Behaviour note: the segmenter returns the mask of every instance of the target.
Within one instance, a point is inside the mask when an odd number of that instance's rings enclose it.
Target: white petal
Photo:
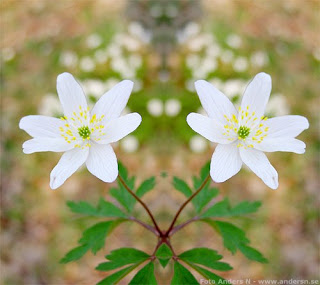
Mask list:
[[[91,112],[92,115],[96,114],[98,118],[104,115],[104,121],[109,121],[107,120],[118,118],[125,107],[127,103],[131,93],[133,86],[133,82],[129,80],[123,80],[102,96],[95,105]]]
[[[88,146],[87,147],[83,149],[79,148],[75,148],[63,154],[60,160],[56,166],[55,166],[50,175],[50,186],[53,190],[61,186],[66,180],[68,178],[85,162],[88,156],[89,150]]]
[[[195,82],[195,86],[202,105],[209,117],[219,121],[224,125],[226,122],[225,115],[230,118],[231,118],[233,114],[237,116],[237,112],[234,106],[228,98],[221,92],[208,82],[204,80],[199,80]]]
[[[237,138],[236,136],[232,137],[232,141],[227,139],[230,138],[222,134],[226,132],[226,130],[219,121],[218,121],[203,115],[195,113],[190,113],[187,117],[187,122],[192,129],[196,132],[212,142],[214,142],[224,144],[229,144]]]
[[[255,112],[255,116],[259,119],[263,116],[268,101],[270,96],[272,86],[271,82],[271,78],[268,74],[264,73],[258,73],[248,85],[244,93],[243,98],[241,104],[241,109],[246,111],[248,106],[249,113]]]
[[[87,109],[87,104],[84,92],[80,85],[70,73],[63,73],[58,76],[57,81],[57,90],[59,97],[60,101],[62,105],[65,116],[72,118],[74,112],[79,112],[80,105],[83,111]]]
[[[103,181],[109,183],[114,182],[118,175],[118,168],[117,159],[115,153],[110,145],[101,145],[93,143],[91,147],[89,152],[89,156],[86,162],[87,167],[90,172],[97,177]]]
[[[25,130],[28,134],[34,137],[43,137],[50,138],[48,137],[54,138],[61,137],[61,134],[59,128],[64,126],[64,124],[62,120],[56,118],[38,115],[31,115],[29,116],[23,117],[20,121],[19,125],[20,129],[21,129]]]
[[[265,127],[269,127],[268,135],[267,138],[271,138],[290,137],[292,138],[297,136],[304,130],[309,128],[309,123],[307,119],[305,117],[296,115],[289,115],[285,116],[282,116],[269,119],[264,122]]]
[[[267,186],[273,189],[277,189],[278,187],[278,173],[270,163],[268,159],[264,153],[258,150],[252,149],[251,147],[250,149],[240,148],[240,155],[243,162],[259,177],[260,177]]]
[[[233,144],[223,145],[219,144],[216,148],[211,159],[210,174],[212,178],[215,182],[223,182],[230,178],[239,172],[242,166],[242,162],[239,153],[239,149],[234,142]]]
[[[141,121],[141,116],[137,113],[132,113],[107,122],[107,124],[105,127],[104,131],[106,134],[99,140],[95,141],[100,144],[107,144],[119,141],[121,139],[126,136],[130,133],[132,132],[140,125]],[[93,137],[94,140],[96,138],[94,137]]]
[[[38,137],[27,141],[23,143],[23,152],[27,154],[33,153],[36,152],[44,152],[48,151],[57,152],[63,152],[72,149],[73,147],[72,145],[67,143],[63,138],[46,138]]]
[[[305,152],[306,144],[300,140],[292,138],[265,138],[260,144],[256,143],[253,148],[266,152],[273,152],[278,151],[289,152],[293,152],[299,154],[301,154]]]

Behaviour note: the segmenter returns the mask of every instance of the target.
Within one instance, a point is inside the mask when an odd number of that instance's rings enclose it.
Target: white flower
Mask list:
[[[135,130],[141,122],[141,116],[137,113],[133,113],[119,117],[126,105],[133,87],[133,82],[126,79],[115,86],[101,97],[90,112],[89,111],[84,93],[81,87],[70,73],[63,73],[58,76],[57,81],[57,89],[59,97],[65,116],[60,119],[43,116],[27,116],[21,119],[19,127],[24,130],[34,138],[23,143],[23,151],[28,154],[30,153],[47,151],[60,152],[65,152],[58,163],[52,171],[50,177],[50,186],[53,190],[59,187],[85,162],[89,171],[104,182],[112,182],[117,178],[118,172],[118,168],[116,156],[110,144],[119,140]]]
[[[310,126],[306,117],[298,116],[284,116],[268,119],[263,116],[271,91],[271,77],[264,73],[258,73],[247,87],[244,93],[242,101],[238,112],[226,96],[212,85],[204,80],[200,80],[195,83],[195,87],[199,96],[201,102],[209,117],[194,113],[189,114],[187,118],[188,123],[192,129],[212,142],[218,143],[211,161],[210,174],[213,180],[217,182],[223,182],[238,173],[244,163],[272,189],[278,188],[278,176],[277,172],[270,163],[266,156],[263,152],[269,152],[280,151],[293,152],[301,154],[305,152],[305,143],[294,138]]]
[[[165,102],[165,114],[166,112],[167,116],[172,117],[177,116],[181,109],[181,105],[179,100],[175,99],[170,99]]]
[[[147,109],[150,114],[155,117],[158,117],[162,115],[163,111],[163,102],[159,99],[151,99],[147,104]]]

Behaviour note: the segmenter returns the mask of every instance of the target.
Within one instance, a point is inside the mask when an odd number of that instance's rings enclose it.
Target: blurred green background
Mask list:
[[[23,154],[21,145],[29,136],[18,128],[19,118],[31,114],[59,116],[61,112],[55,89],[57,75],[66,71],[72,73],[82,84],[92,105],[106,91],[122,79],[131,79],[136,83],[126,111],[140,112],[144,120],[137,130],[114,147],[118,157],[140,181],[151,175],[157,175],[157,189],[146,195],[145,200],[163,227],[167,226],[175,212],[184,200],[183,195],[172,189],[171,181],[174,174],[191,182],[191,178],[211,156],[215,146],[209,143],[190,129],[185,119],[189,112],[203,112],[193,86],[194,80],[203,79],[210,81],[237,104],[248,81],[258,72],[263,71],[272,75],[273,89],[267,112],[269,116],[299,114],[309,118],[310,128],[299,137],[308,144],[305,155],[286,153],[270,153],[268,157],[279,173],[280,188],[276,191],[269,189],[252,173],[245,168],[235,177],[218,186],[223,195],[228,195],[234,203],[244,199],[264,201],[260,211],[250,219],[237,223],[247,229],[253,246],[263,252],[270,262],[265,265],[248,261],[240,254],[232,255],[223,248],[221,239],[206,225],[191,224],[176,235],[172,241],[177,253],[196,246],[205,246],[218,249],[235,269],[220,275],[234,279],[315,279],[319,277],[319,247],[320,243],[319,220],[319,147],[320,3],[315,0],[252,1],[248,0],[161,1],[63,0],[54,1],[36,0],[1,0],[1,12],[1,182],[1,284],[94,284],[105,275],[93,269],[110,250],[122,246],[139,248],[151,252],[156,242],[152,235],[137,225],[120,226],[106,241],[105,251],[95,256],[88,254],[80,261],[64,265],[58,263],[59,259],[75,245],[83,229],[95,221],[76,217],[69,212],[65,204],[67,200],[85,200],[96,203],[100,195],[112,201],[108,193],[110,186],[91,176],[85,168],[75,173],[59,190],[53,191],[49,189],[49,175],[61,154],[51,153]],[[164,270],[159,267],[157,273],[159,284],[167,284],[172,268]],[[142,220],[149,221],[141,208],[137,206],[136,213]],[[188,207],[180,221],[185,220],[190,212]],[[119,284],[127,284],[133,273]]]

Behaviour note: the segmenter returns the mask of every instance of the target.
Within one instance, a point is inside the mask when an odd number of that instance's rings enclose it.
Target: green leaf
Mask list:
[[[208,182],[206,185],[198,195],[194,197],[194,198],[192,201],[193,204],[197,213],[200,213],[205,206],[214,198],[219,194],[219,190],[216,188],[212,188],[208,187],[210,186]]]
[[[238,216],[252,213],[256,212],[261,205],[261,202],[257,201],[254,202],[244,201],[236,205],[235,207],[231,208],[228,198],[225,199],[217,203],[211,207],[201,215],[202,218],[215,217],[225,217]]]
[[[202,168],[200,172],[200,177],[201,181],[204,181],[206,179],[210,172],[210,165],[211,161],[208,161]]]
[[[174,188],[184,194],[187,198],[191,196],[192,195],[192,191],[186,182],[181,179],[177,177],[174,177],[173,180],[173,184]]]
[[[210,268],[219,270],[224,271],[231,270],[232,268],[229,264],[222,262],[218,262],[222,257],[223,256],[219,255],[217,251],[207,248],[196,248],[186,251],[179,255],[179,258],[187,262],[195,263],[203,265]]]
[[[135,200],[131,194],[125,189],[123,185],[119,183],[119,188],[113,188],[109,190],[110,194],[130,213],[131,212],[136,201]]]
[[[120,224],[124,220],[114,220],[116,221],[111,221],[101,222],[96,224],[84,231],[79,243],[84,244],[86,244],[90,246],[91,250],[95,255],[97,251],[98,251],[104,246],[106,237],[116,226]]]
[[[127,216],[126,214],[122,212],[119,208],[112,204],[113,203],[108,202],[101,198],[99,201],[98,208],[98,213],[102,216],[107,217],[111,217],[126,218]]]
[[[129,285],[157,285],[157,282],[154,273],[154,266],[153,262],[150,262],[139,271],[137,273],[130,282]]]
[[[138,266],[140,264],[137,264],[130,266],[120,270],[116,272],[102,280],[98,283],[95,285],[111,285],[116,284],[123,278]]]
[[[212,284],[231,284],[228,282],[223,278],[217,275],[210,271],[199,266],[193,264],[189,264],[190,266],[203,276],[208,280],[212,280],[215,282]]]
[[[123,162],[118,161],[118,166],[119,174],[122,178],[123,180],[127,181],[128,179],[128,171],[126,167],[121,163]]]
[[[79,246],[69,251],[60,261],[60,263],[66,263],[80,259],[90,248],[90,245],[86,244]]]
[[[189,284],[187,285],[199,284],[197,280],[195,278],[190,272],[190,271],[178,262],[175,262],[174,265],[174,275],[171,282],[171,285],[178,285]]]
[[[157,250],[155,255],[158,259],[163,268],[166,267],[166,266],[172,257],[173,255],[171,250],[167,245],[163,243]]]
[[[263,263],[268,263],[268,261],[260,252],[253,248],[249,246],[242,244],[238,246],[239,249],[248,259],[257,261]]]
[[[249,242],[246,236],[244,231],[230,223],[219,221],[214,221],[219,231],[223,238],[224,246],[228,249],[234,254],[238,248],[248,259],[249,259],[264,263],[268,261],[260,252],[253,248],[248,246]]]
[[[72,212],[85,215],[95,216],[99,216],[98,212],[96,208],[90,204],[84,201],[75,202],[73,201],[67,201],[67,205],[70,209]]]
[[[229,207],[230,207],[228,199],[227,198],[223,200],[219,202],[218,202],[211,207],[201,215],[202,218],[215,217],[224,217],[229,215],[230,214]]]
[[[140,186],[138,188],[136,192],[136,195],[140,198],[145,194],[150,191],[155,187],[155,183],[156,183],[155,177],[152,177],[142,182]]]
[[[105,262],[100,264],[96,267],[97,270],[104,271],[112,270],[125,265],[142,262],[148,259],[151,256],[146,253],[142,251],[138,250],[134,248],[119,248],[121,249],[114,250],[108,255],[105,257],[110,260],[109,262]]]
[[[231,214],[232,216],[236,216],[248,214],[256,212],[258,210],[262,203],[259,201],[249,202],[251,201],[243,201],[231,209]]]

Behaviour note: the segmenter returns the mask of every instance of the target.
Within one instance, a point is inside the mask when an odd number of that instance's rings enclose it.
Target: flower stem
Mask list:
[[[186,226],[192,222],[196,221],[200,219],[199,217],[194,217],[181,224],[177,226],[172,228],[172,229],[169,233],[169,237],[173,235],[173,234]]]
[[[132,216],[128,218],[128,219],[137,223],[140,224],[140,225],[153,233],[158,236],[159,235],[156,229],[153,227],[134,217]]]
[[[207,183],[210,177],[209,173],[208,176],[206,178],[197,190],[184,202],[177,212],[168,230],[166,231],[165,236],[169,236],[177,220],[177,219],[182,211],[186,206],[196,195],[200,193],[200,192],[204,187]]]
[[[142,205],[147,212],[151,219],[155,227],[156,233],[158,236],[162,236],[163,234],[158,225],[153,215],[145,203],[134,193],[126,183],[123,178],[119,175],[118,178],[119,180],[123,185],[128,192]]]

